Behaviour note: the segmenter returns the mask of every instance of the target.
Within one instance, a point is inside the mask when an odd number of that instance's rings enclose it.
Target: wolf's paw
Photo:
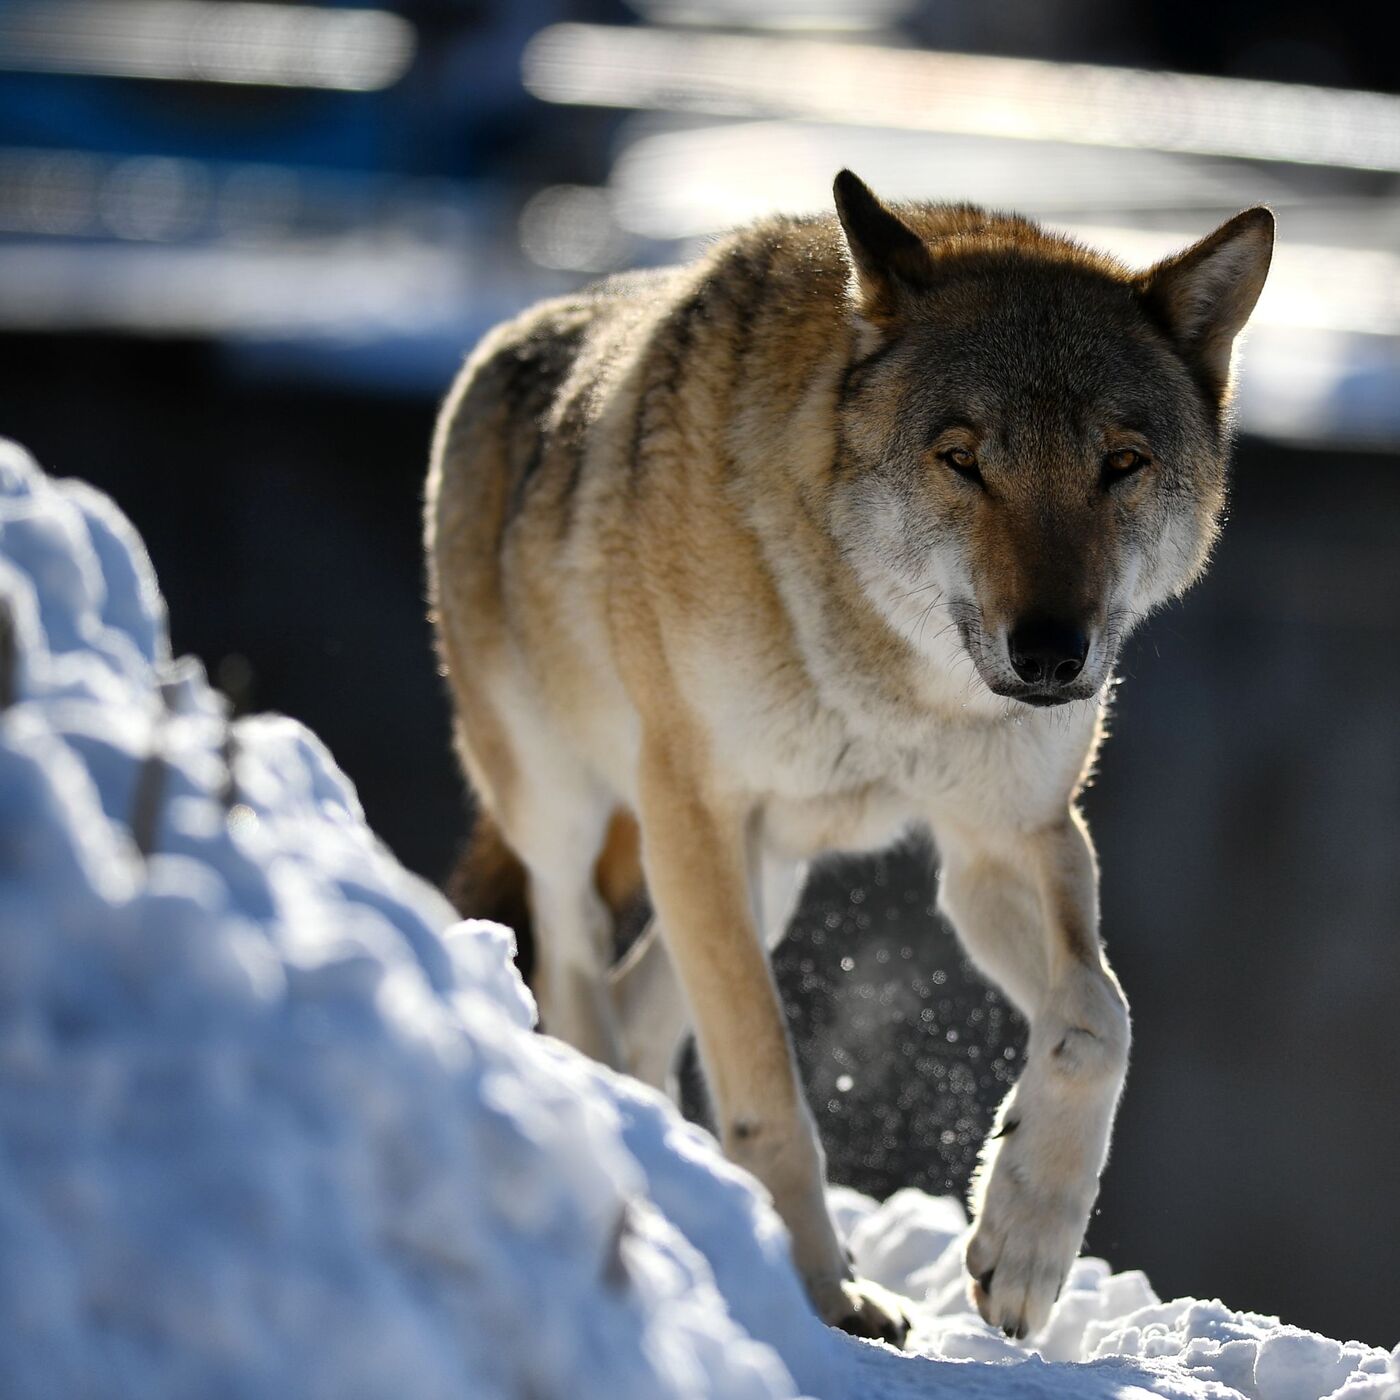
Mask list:
[[[966,1265],[971,1278],[971,1297],[983,1319],[1020,1341],[1043,1328],[1081,1244],[1095,1192],[1094,1181],[1079,1196],[1034,1190],[1023,1167],[1003,1153],[998,1155],[985,1181],[977,1223],[966,1250]]]
[[[827,1290],[817,1307],[826,1323],[855,1336],[883,1341],[902,1349],[911,1325],[904,1309],[904,1301],[896,1294],[871,1281],[863,1279],[844,1279],[834,1288]]]

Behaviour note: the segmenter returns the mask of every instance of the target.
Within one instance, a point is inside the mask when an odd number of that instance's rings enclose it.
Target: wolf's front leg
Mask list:
[[[826,1322],[855,1333],[901,1343],[909,1327],[896,1298],[876,1286],[853,1278],[826,1207],[823,1154],[799,1082],[780,1003],[763,946],[753,922],[745,848],[745,812],[707,789],[706,777],[673,740],[644,746],[641,778],[641,819],[647,882],[667,946],[688,1000],[726,1155],[763,1181],[791,1235],[794,1259],[816,1309]]]
[[[975,1227],[966,1253],[974,1299],[983,1317],[1019,1339],[1042,1328],[1082,1242],[1107,1155],[1113,1119],[1126,1070],[1130,1034],[1125,1000],[1099,946],[1097,934],[1097,876],[1093,853],[1081,817],[1071,809],[1064,821],[1034,834],[980,839],[964,830],[939,836],[944,858],[940,900],[976,965],[1002,987],[1031,1023],[1025,1069],[998,1113],[971,1190]]]

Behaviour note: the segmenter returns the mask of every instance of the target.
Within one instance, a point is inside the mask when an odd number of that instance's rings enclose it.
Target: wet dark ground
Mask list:
[[[1024,1021],[970,968],[949,928],[934,911],[933,855],[925,843],[915,841],[879,857],[840,860],[815,874],[785,943],[775,952],[774,965],[795,1037],[809,1096],[824,1134],[830,1178],[881,1199],[907,1184],[935,1193],[964,1194],[993,1110],[1018,1075],[1025,1039]]]
[[[1017,1078],[1026,1038],[1026,1023],[966,960],[950,927],[934,909],[936,860],[927,840],[916,836],[879,855],[834,858],[815,867],[785,939],[771,956],[808,1098],[822,1134],[830,1180],[882,1199],[904,1186],[964,1197],[994,1109]],[[686,1117],[714,1128],[695,1041],[689,1037],[678,1059],[680,1098]],[[619,947],[625,949],[644,927],[651,912],[644,897],[630,906],[622,922]]]

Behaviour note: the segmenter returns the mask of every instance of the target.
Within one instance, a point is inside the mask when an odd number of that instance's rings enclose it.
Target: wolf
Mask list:
[[[1250,208],[1181,253],[1140,272],[1022,218],[958,204],[885,203],[848,170],[835,179],[835,216],[769,218],[718,241],[693,264],[623,276],[536,306],[490,333],[470,357],[440,411],[425,497],[430,610],[455,712],[455,742],[481,814],[463,872],[465,913],[505,902],[535,930],[534,988],[544,1028],[604,1062],[665,1086],[678,1042],[693,1027],[724,1151],[770,1191],[813,1305],[831,1325],[900,1343],[908,1325],[902,1301],[853,1274],[826,1207],[823,1154],[803,1092],[765,949],[782,937],[809,862],[828,853],[877,849],[922,826],[940,855],[939,902],[971,959],[1029,1021],[1024,1070],[997,1112],[973,1183],[966,1265],[980,1315],[1020,1339],[1042,1327],[1081,1243],[1106,1157],[1129,1052],[1129,1011],[1099,942],[1096,856],[1076,802],[1103,734],[1106,684],[1131,627],[1202,574],[1226,500],[1233,348],[1265,282],[1274,242],[1271,212]],[[656,917],[622,960],[614,958],[616,915],[642,883]]]

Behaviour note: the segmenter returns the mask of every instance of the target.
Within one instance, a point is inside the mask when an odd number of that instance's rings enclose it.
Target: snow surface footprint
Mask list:
[[[1253,1400],[1400,1400],[1400,1355],[1331,1341],[1212,1303],[1160,1303],[1142,1276],[1079,1260],[1036,1355],[995,1335],[972,1314],[962,1289],[962,1207],[905,1190],[883,1205],[838,1189],[832,1199],[861,1271],[918,1299],[914,1357],[828,1332],[812,1315],[788,1260],[785,1232],[758,1187],[657,1096],[531,1031],[534,1008],[513,967],[510,933],[491,924],[458,924],[438,894],[402,869],[368,829],[352,788],[314,735],[280,716],[233,721],[195,662],[170,658],[164,604],[139,537],[109,500],[83,483],[48,479],[20,449],[0,442],[0,1288],[0,1395],[44,1397],[449,1397],[766,1400],[803,1394],[837,1400],[927,1396],[1246,1396]]]

